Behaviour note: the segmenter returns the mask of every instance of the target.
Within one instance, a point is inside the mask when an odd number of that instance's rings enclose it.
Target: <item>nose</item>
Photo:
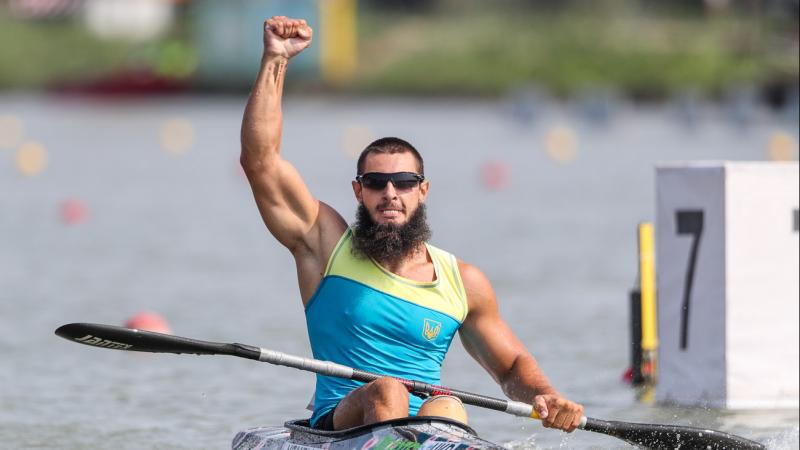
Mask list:
[[[389,181],[382,192],[384,197],[392,199],[397,197],[397,192],[395,188],[395,187],[391,181]]]

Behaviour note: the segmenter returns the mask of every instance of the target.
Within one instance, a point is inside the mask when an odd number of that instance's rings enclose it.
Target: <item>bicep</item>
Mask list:
[[[330,208],[323,208],[319,200],[312,195],[299,173],[291,163],[281,158],[267,166],[263,165],[246,170],[258,209],[267,227],[277,240],[292,251],[302,245],[312,248],[318,245],[319,230],[331,219],[337,223],[337,217],[329,218],[325,216],[337,214]]]
[[[496,297],[490,283],[480,271],[472,266],[464,265],[461,270],[470,307],[468,315],[460,330],[460,338],[467,352],[485,368],[496,381],[500,382],[505,375],[510,371],[519,355],[523,354],[527,351],[500,315]]]

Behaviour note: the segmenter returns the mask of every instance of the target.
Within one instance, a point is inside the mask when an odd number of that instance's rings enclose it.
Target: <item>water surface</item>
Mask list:
[[[164,315],[177,335],[220,341],[241,342],[310,357],[292,258],[265,230],[238,165],[239,127],[245,98],[184,98],[119,102],[25,96],[0,97],[0,115],[15,115],[24,125],[23,139],[39,141],[49,152],[49,164],[39,176],[25,177],[16,172],[14,149],[0,149],[0,317],[4,318],[0,333],[0,447],[79,449],[226,449],[237,430],[303,416],[313,388],[312,374],[234,358],[139,354],[93,349],[63,341],[52,334],[60,324],[79,321],[119,324],[138,311],[152,310]],[[587,415],[607,419],[681,424],[719,429],[759,440],[776,449],[798,449],[798,411],[721,411],[641,405],[620,378],[628,363],[628,293],[636,274],[636,223],[654,218],[654,162],[684,159],[765,160],[770,137],[778,130],[797,138],[797,123],[758,109],[744,125],[716,107],[700,107],[691,126],[681,109],[621,107],[600,118],[574,107],[548,104],[536,108],[533,116],[517,114],[509,102],[309,99],[287,101],[283,152],[301,171],[312,191],[350,219],[356,209],[349,183],[356,166],[342,143],[387,135],[403,136],[422,150],[431,187],[429,214],[434,232],[433,243],[480,267],[494,283],[504,317],[537,358],[559,390],[586,405]],[[542,428],[536,422],[470,407],[471,423],[485,438],[517,448],[626,448],[619,440],[582,431],[567,435]],[[497,397],[502,392],[456,341],[444,365],[444,384]],[[190,122],[195,143],[186,154],[174,155],[162,150],[159,138],[164,122],[177,117]],[[554,127],[566,127],[576,140],[576,159],[563,165],[547,156],[546,139]],[[90,210],[87,221],[68,227],[60,218],[59,209],[68,198],[83,201]],[[487,189],[480,180],[486,163],[506,165],[510,178],[503,190]]]

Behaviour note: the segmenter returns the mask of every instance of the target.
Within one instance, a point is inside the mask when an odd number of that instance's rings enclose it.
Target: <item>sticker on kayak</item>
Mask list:
[[[463,443],[453,442],[445,442],[427,441],[422,444],[419,448],[419,450],[456,450],[464,447]]]
[[[302,445],[287,442],[282,448],[282,450],[319,450],[319,447],[310,447]]]

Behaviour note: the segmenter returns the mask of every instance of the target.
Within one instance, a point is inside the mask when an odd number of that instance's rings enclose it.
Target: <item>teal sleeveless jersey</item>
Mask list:
[[[395,275],[371,259],[353,255],[351,248],[352,229],[348,229],[341,238],[329,260],[321,284],[306,306],[306,322],[313,355],[316,359],[330,361],[368,371],[440,385],[440,371],[443,360],[453,338],[467,314],[467,302],[456,259],[453,255],[426,244],[427,251],[433,263],[436,276],[434,282],[418,282]],[[317,375],[312,424],[335,407],[342,398],[363,383],[350,380]],[[420,398],[410,395],[409,413],[414,416],[423,402]]]

